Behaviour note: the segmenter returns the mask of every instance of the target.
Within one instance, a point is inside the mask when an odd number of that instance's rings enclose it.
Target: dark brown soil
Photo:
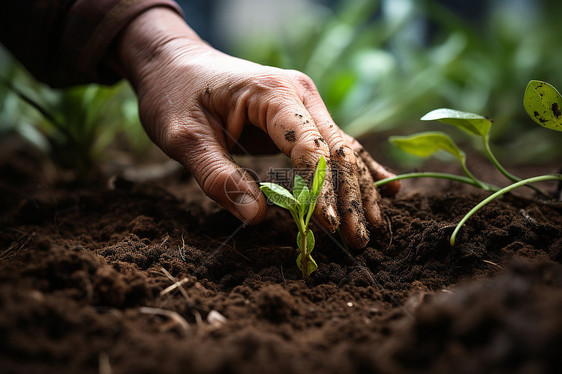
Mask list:
[[[381,201],[388,226],[372,234],[368,248],[347,255],[337,239],[323,234],[315,227],[317,245],[314,253],[319,266],[306,285],[296,265],[295,229],[286,212],[272,208],[266,221],[257,226],[242,228],[235,218],[208,201],[189,179],[173,178],[155,183],[133,183],[118,178],[109,189],[80,190],[36,188],[38,182],[13,162],[0,165],[0,224],[0,372],[7,373],[397,373],[409,372],[478,373],[555,373],[562,365],[562,208],[525,201],[497,201],[482,209],[462,230],[454,249],[447,242],[456,221],[486,195],[441,183],[429,193],[421,193],[407,184],[400,196]]]

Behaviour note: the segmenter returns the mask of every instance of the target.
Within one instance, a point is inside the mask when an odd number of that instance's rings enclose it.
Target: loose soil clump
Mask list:
[[[272,207],[266,220],[258,226],[242,227],[235,217],[207,202],[191,180],[159,183],[134,183],[118,179],[110,189],[86,190],[59,189],[21,195],[3,185],[2,202],[0,244],[0,366],[5,373],[98,373],[109,368],[115,373],[294,373],[513,372],[554,372],[559,369],[562,340],[562,206],[555,204],[547,205],[525,200],[515,204],[505,199],[488,204],[463,227],[453,249],[447,242],[456,222],[486,195],[436,188],[430,193],[403,193],[397,197],[380,201],[387,226],[373,230],[367,248],[349,253],[337,239],[314,227],[317,242],[314,253],[319,268],[305,284],[295,262],[297,252],[293,224],[287,212]],[[178,197],[178,190],[195,196],[190,201]]]

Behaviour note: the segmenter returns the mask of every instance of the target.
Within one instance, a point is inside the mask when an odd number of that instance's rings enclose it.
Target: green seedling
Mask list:
[[[297,243],[300,252],[297,258],[297,266],[301,269],[303,278],[307,279],[309,275],[317,269],[318,265],[312,257],[311,253],[314,248],[315,240],[313,233],[308,226],[318,198],[325,180],[326,170],[326,162],[323,156],[321,157],[316,168],[310,189],[308,187],[304,178],[299,175],[295,175],[292,195],[288,190],[281,186],[274,183],[264,182],[260,184],[260,188],[272,203],[288,210],[291,214],[298,228]]]
[[[404,174],[378,181],[374,184],[378,186],[395,180],[426,177],[447,179],[472,185],[492,193],[491,195],[478,204],[466,214],[456,226],[450,238],[450,244],[454,245],[459,230],[470,217],[489,202],[519,187],[525,186],[532,188],[546,199],[553,197],[531,184],[544,181],[562,180],[562,174],[543,175],[525,179],[516,176],[507,171],[499,162],[492,152],[489,141],[489,136],[493,121],[481,115],[448,109],[438,109],[428,113],[420,119],[424,121],[430,121],[434,120],[457,127],[469,134],[478,136],[482,139],[486,155],[494,166],[507,178],[514,183],[502,188],[482,181],[475,177],[468,169],[466,163],[466,155],[447,134],[440,132],[425,132],[407,136],[399,136],[391,137],[390,141],[402,150],[420,157],[427,157],[439,151],[444,151],[452,155],[459,160],[464,176],[446,173],[422,172]],[[562,98],[556,89],[548,83],[534,80],[528,83],[524,96],[524,107],[531,118],[541,126],[558,131],[562,131]]]

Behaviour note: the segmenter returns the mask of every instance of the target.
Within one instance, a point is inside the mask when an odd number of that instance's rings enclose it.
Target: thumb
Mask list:
[[[174,135],[168,134],[168,146],[165,151],[173,158],[180,162],[193,176],[206,195],[225,208],[246,224],[256,224],[263,220],[268,206],[256,182],[249,172],[242,168],[232,160],[224,144],[218,138],[223,134],[213,131],[212,126],[199,123],[184,124],[177,130],[173,131]]]

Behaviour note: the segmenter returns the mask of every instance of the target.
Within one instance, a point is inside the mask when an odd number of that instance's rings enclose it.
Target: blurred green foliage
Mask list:
[[[430,0],[356,0],[339,2],[334,10],[319,6],[307,14],[295,15],[280,35],[258,35],[243,41],[234,49],[237,55],[260,63],[304,71],[314,80],[333,118],[346,131],[355,137],[370,132],[391,130],[403,133],[415,132],[418,118],[430,108],[451,107],[466,111],[490,114],[495,120],[492,136],[497,144],[502,145],[499,151],[513,163],[531,160],[543,162],[561,157],[560,139],[539,131],[526,116],[521,104],[521,98],[528,80],[539,79],[562,85],[562,45],[559,26],[562,3],[553,0],[531,1],[519,0],[515,1],[499,0],[488,2],[481,19],[470,22],[438,2]]]
[[[136,97],[125,81],[111,87],[92,85],[79,86],[66,89],[53,89],[34,80],[23,67],[4,51],[0,51],[0,127],[0,136],[12,133],[18,134],[29,143],[49,156],[60,167],[73,170],[79,179],[95,171],[98,162],[104,159],[110,145],[116,142],[134,151],[142,149],[149,143],[139,122]]]

